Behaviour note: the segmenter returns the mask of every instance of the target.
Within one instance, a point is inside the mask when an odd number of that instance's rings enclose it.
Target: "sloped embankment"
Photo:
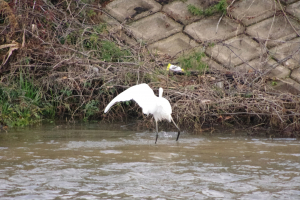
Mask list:
[[[100,119],[108,121],[125,119],[129,116],[142,117],[140,110],[135,103],[125,103],[115,107],[110,113],[104,115],[103,111],[108,102],[119,93],[130,86],[143,82],[148,83],[155,91],[160,87],[164,87],[164,96],[171,101],[173,109],[173,117],[182,128],[188,128],[197,132],[203,130],[203,125],[213,125],[218,124],[228,127],[249,127],[249,134],[261,129],[275,128],[278,135],[293,136],[298,136],[300,111],[299,104],[299,96],[290,92],[284,93],[274,89],[274,85],[278,84],[278,80],[263,73],[244,73],[226,68],[213,67],[218,65],[203,49],[212,48],[219,45],[227,45],[222,41],[205,41],[193,43],[193,50],[178,56],[171,56],[150,50],[151,42],[139,39],[127,25],[119,22],[104,9],[108,1],[92,1],[87,3],[80,1],[28,1],[21,5],[1,0],[1,19],[0,53],[3,58],[0,70],[1,76],[0,88],[1,114],[1,123],[13,126],[26,125],[47,118],[61,118],[69,120],[80,119],[85,120]],[[185,73],[171,73],[165,69],[170,61],[185,68]],[[152,125],[149,118],[144,118],[146,125]],[[165,28],[169,29],[172,24],[166,24]],[[164,18],[161,14],[155,16]]]

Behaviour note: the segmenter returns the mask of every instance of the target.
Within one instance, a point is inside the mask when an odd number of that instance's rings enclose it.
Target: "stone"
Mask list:
[[[108,31],[107,33],[102,33],[108,35],[108,34],[112,36],[118,40],[126,43],[132,46],[136,45],[138,43],[133,39],[135,38],[129,38],[131,37],[127,36],[120,22],[109,16],[105,13],[104,12],[100,13],[101,12],[97,13],[96,18],[98,21],[103,22],[105,26]],[[101,25],[100,23],[99,26]]]
[[[283,78],[288,78],[290,76],[291,72],[290,70],[285,67],[281,65],[278,66],[270,71],[267,75],[270,77]]]
[[[244,31],[244,27],[236,23],[232,20],[226,17],[223,17],[218,26],[218,23],[221,16],[219,15],[215,15],[191,24],[186,26],[185,30],[183,31],[192,37],[197,41],[200,42],[212,40],[225,40],[234,36],[238,35]]]
[[[248,61],[253,59],[259,57],[259,55],[263,53],[259,47],[259,44],[250,38],[243,34],[243,35],[238,36],[225,41],[224,43],[219,43],[214,46],[207,49],[207,53],[216,60],[220,63],[221,63],[228,68],[230,68],[241,64],[245,61]]]
[[[300,1],[297,2],[293,4],[288,5],[286,9],[286,11],[299,19],[300,19]]]
[[[132,32],[134,36],[145,41],[149,43],[152,43],[159,40],[167,37],[176,33],[181,32],[183,27],[178,23],[174,21],[161,12],[160,12],[134,22],[128,25],[128,27]]]
[[[295,95],[299,95],[300,93],[300,84],[290,78],[285,78],[287,79],[282,79],[270,82],[271,87],[284,93],[290,93]],[[273,84],[271,83],[274,82]],[[274,84],[275,83],[277,84]]]
[[[188,5],[192,5],[200,9],[203,9],[207,3],[206,1],[192,0],[188,0],[184,2],[182,1],[175,1],[171,3],[164,6],[162,11],[168,14],[168,16],[172,17],[175,21],[179,21],[181,23],[186,25],[187,24],[199,19],[203,18],[203,16],[196,16],[191,14],[188,10]]]
[[[275,18],[273,17],[253,25],[249,27],[248,28],[246,32],[251,36],[257,40],[264,43],[267,41],[267,47],[270,48],[287,41],[297,37],[297,32],[296,34],[295,29],[298,33],[300,30],[300,24],[296,22],[296,21],[290,18],[288,22],[284,16],[285,15],[276,15]],[[293,27],[289,24],[292,23]]]
[[[248,64],[244,63],[240,65],[235,68],[238,71],[244,73],[253,73],[257,71],[260,74],[262,74],[271,69],[276,63],[277,62],[271,59],[263,59],[259,58],[251,61]],[[279,65],[273,69],[268,73],[265,75],[268,76],[271,78],[275,77],[278,78],[286,78],[290,76],[290,70],[285,67],[281,65]]]
[[[279,61],[285,58],[290,55],[292,55],[294,56],[290,59],[282,63],[285,66],[291,69],[297,68],[300,67],[300,49],[299,51],[300,45],[300,38],[296,38],[296,39],[289,41],[279,46],[273,48],[269,50],[270,55],[276,59],[278,61]]]
[[[160,10],[162,6],[158,3],[152,0],[115,0],[107,4],[105,8],[108,12],[110,14],[114,17],[119,21],[122,22],[126,19],[130,19],[135,20],[142,18],[159,11]]]
[[[200,60],[207,64],[209,69],[211,70],[226,71],[226,69],[222,66],[220,65],[216,62],[210,57],[206,56],[207,57],[204,57]]]
[[[229,9],[229,14],[233,16],[236,19],[241,21],[244,25],[248,26],[252,24],[256,23],[272,16],[276,11],[280,9],[279,5],[273,0],[245,0],[241,1],[238,1],[233,4],[233,9]]]
[[[300,83],[300,65],[299,68],[293,70],[291,74],[291,78],[293,79],[299,83]]]
[[[183,52],[193,48],[197,46],[197,43],[193,40],[189,38],[189,37],[182,33],[178,33],[174,35],[167,38],[154,43],[150,45],[149,44],[149,49],[152,50],[152,53],[157,54],[155,53],[162,54],[167,54],[172,57],[181,55]]]

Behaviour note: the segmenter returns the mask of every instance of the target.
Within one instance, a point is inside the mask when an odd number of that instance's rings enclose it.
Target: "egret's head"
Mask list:
[[[161,88],[159,88],[159,97],[162,97],[163,91],[163,89]]]

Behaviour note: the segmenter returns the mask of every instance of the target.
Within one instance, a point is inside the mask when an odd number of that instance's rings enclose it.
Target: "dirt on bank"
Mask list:
[[[129,38],[135,39],[121,23],[118,29],[100,20],[106,14],[98,4],[106,1],[71,1],[71,2],[55,0],[49,1],[28,1],[21,5],[12,1],[8,3],[4,0],[0,0],[0,54],[1,58],[0,77],[0,124],[14,126],[22,126],[49,118],[92,120],[93,119],[111,121],[123,120],[129,116],[133,116],[151,123],[148,118],[143,117],[140,109],[134,102],[116,105],[108,114],[102,113],[105,107],[113,97],[129,87],[141,83],[147,83],[156,93],[159,87],[164,88],[164,97],[170,101],[173,111],[173,117],[180,127],[196,131],[202,131],[204,126],[210,127],[217,123],[227,127],[250,127],[253,132],[263,129],[267,130],[274,129],[277,136],[299,137],[300,125],[299,119],[300,111],[299,96],[291,93],[284,93],[274,90],[271,86],[277,82],[263,74],[252,71],[241,73],[228,70],[217,70],[210,67],[205,61],[205,55],[198,51],[184,55],[177,59],[165,56],[151,54],[147,49],[147,45],[141,42],[136,45],[129,45],[122,40],[121,33],[126,33]],[[167,63],[173,63],[187,70],[183,73],[178,73],[167,71]]]

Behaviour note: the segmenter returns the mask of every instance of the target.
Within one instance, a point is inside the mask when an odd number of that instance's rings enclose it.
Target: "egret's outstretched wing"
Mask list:
[[[143,83],[143,84],[136,85],[129,88],[121,93],[112,100],[106,107],[104,113],[108,112],[108,111],[110,108],[112,106],[117,102],[133,100],[137,102],[139,106],[143,109],[143,113],[145,114],[149,114],[149,109],[150,111],[152,106],[154,102],[154,100],[152,99],[156,98],[156,97],[153,91],[147,84]]]

